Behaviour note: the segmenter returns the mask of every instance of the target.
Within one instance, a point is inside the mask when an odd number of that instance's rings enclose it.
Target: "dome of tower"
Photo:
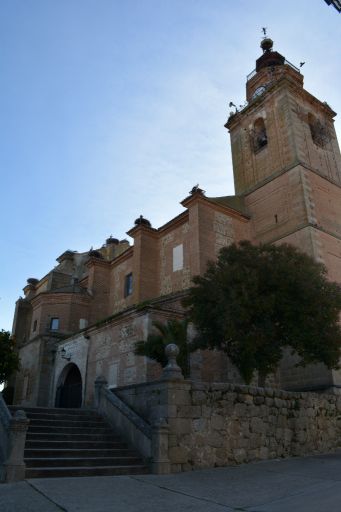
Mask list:
[[[267,51],[271,51],[273,47],[273,40],[270,38],[264,38],[261,42],[261,44],[260,45],[264,52]]]

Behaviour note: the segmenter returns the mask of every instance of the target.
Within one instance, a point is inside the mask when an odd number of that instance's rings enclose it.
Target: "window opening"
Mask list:
[[[319,147],[324,148],[326,144],[330,139],[329,133],[326,125],[323,125],[321,121],[314,116],[313,114],[309,113],[308,116],[308,123],[310,130],[311,136],[314,143]]]
[[[178,271],[183,269],[183,245],[181,244],[173,248],[173,272]]]
[[[263,118],[259,118],[255,120],[254,126],[252,132],[252,139],[254,152],[258,152],[259,151],[266,146],[268,142],[266,129],[265,125],[264,120]]]
[[[124,295],[124,297],[126,297],[132,294],[133,288],[133,277],[132,273],[129,273],[129,274],[125,276]]]
[[[87,319],[81,318],[79,320],[79,329],[83,329],[87,327],[88,326],[88,322]]]
[[[51,317],[50,324],[50,330],[58,330],[59,328],[59,318],[55,317],[53,317],[52,319]]]

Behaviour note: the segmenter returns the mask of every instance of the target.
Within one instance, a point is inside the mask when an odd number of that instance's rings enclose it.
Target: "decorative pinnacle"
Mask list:
[[[167,356],[168,362],[167,366],[164,368],[163,373],[161,378],[164,380],[181,380],[184,378],[181,370],[176,361],[176,359],[179,353],[179,348],[176,344],[172,343],[165,346],[165,355]]]
[[[179,353],[179,349],[177,345],[173,343],[169,344],[165,347],[165,354],[167,357],[170,365],[175,366],[176,364],[176,357],[177,357]]]

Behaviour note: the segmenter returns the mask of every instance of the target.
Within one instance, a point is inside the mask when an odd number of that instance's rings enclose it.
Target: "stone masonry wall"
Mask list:
[[[177,449],[174,453],[176,463],[183,465],[182,469],[219,466],[264,459],[300,455],[317,452],[323,452],[337,447],[341,439],[341,399],[331,395],[320,395],[309,393],[291,393],[270,388],[255,388],[222,384],[215,384],[211,386],[199,385],[191,387],[189,406],[180,407],[177,412],[177,419],[189,417],[188,433],[177,437]]]
[[[294,393],[268,388],[260,388],[222,383],[208,384],[195,383],[187,381],[165,382],[160,381],[152,384],[131,386],[117,390],[119,396],[146,419],[152,422],[158,417],[165,417],[169,425],[169,454],[172,472],[237,464],[264,459],[303,455],[332,450],[341,444],[341,396],[306,393]]]

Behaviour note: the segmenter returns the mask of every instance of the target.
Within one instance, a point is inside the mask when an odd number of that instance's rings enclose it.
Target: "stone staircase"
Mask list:
[[[29,428],[27,432],[24,457],[26,465],[26,478],[65,477],[111,475],[124,475],[149,473],[148,469],[137,452],[129,448],[96,411],[79,409],[45,408],[34,408],[15,406],[8,407],[12,413],[19,409],[23,409],[30,420]]]

